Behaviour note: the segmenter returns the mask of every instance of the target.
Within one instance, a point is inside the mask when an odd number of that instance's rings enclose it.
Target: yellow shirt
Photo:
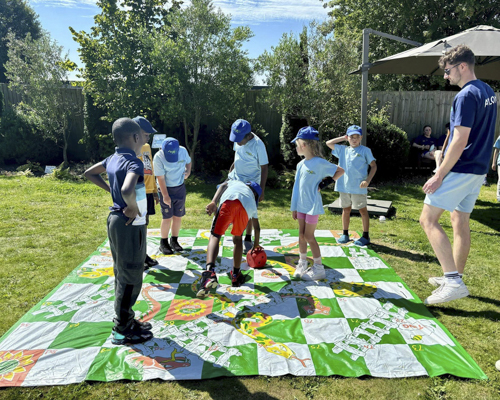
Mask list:
[[[150,145],[146,143],[141,149],[141,154],[137,157],[143,162],[144,166],[144,181],[146,189],[146,194],[156,193],[157,191],[152,160],[152,153]]]

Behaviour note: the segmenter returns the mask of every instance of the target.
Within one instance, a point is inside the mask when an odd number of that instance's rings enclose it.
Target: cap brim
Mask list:
[[[247,134],[237,134],[231,131],[229,139],[232,142],[241,142],[246,135]]]

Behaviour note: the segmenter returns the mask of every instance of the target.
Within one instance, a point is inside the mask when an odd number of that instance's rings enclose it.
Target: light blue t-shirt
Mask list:
[[[229,180],[227,189],[224,192],[221,197],[220,204],[221,204],[227,200],[239,200],[244,208],[247,214],[248,218],[258,218],[257,211],[257,206],[254,193],[251,188],[244,183],[240,181],[236,180]]]
[[[371,162],[375,160],[370,149],[362,145],[355,147],[335,144],[332,154],[339,159],[339,166],[344,169],[345,173],[337,181],[335,185],[335,191],[352,194],[367,194],[367,188],[361,188],[359,187],[362,181],[366,180],[368,175],[368,167]]]
[[[499,136],[496,141],[494,145],[494,149],[495,148],[500,150],[500,136]],[[500,165],[500,152],[497,159],[497,165]]]
[[[167,162],[162,150],[159,151],[155,154],[153,162],[155,176],[164,176],[167,187],[175,187],[184,183],[184,173],[187,164],[191,163],[191,159],[185,147],[181,146],[179,148],[179,156],[177,162]]]
[[[253,181],[259,184],[261,183],[261,166],[266,165],[269,163],[265,146],[263,142],[259,137],[252,133],[253,138],[244,145],[240,146],[235,141],[233,148],[235,152],[234,163],[234,169],[230,172],[229,177],[230,179],[239,180],[243,182],[248,182]]]
[[[321,194],[318,190],[319,183],[326,177],[333,176],[337,170],[337,166],[320,157],[314,157],[308,160],[304,159],[298,163],[292,195],[291,204],[291,211],[297,211],[305,214],[314,215],[324,214]]]

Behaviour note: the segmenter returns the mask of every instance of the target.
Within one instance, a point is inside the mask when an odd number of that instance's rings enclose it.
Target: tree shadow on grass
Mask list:
[[[251,393],[244,384],[240,381],[239,377],[221,377],[208,380],[194,381],[178,381],[179,385],[180,385],[191,391],[202,391],[208,393],[212,399],[218,400],[219,399],[233,399],[238,398],[242,399],[263,400],[277,400],[279,399],[266,393],[262,392]]]
[[[429,308],[429,309],[433,315],[437,318],[440,316],[444,315],[456,317],[474,318],[485,319],[489,320],[493,322],[498,322],[500,319],[500,313],[496,311],[490,311],[492,310],[484,311],[468,311],[454,308],[446,307],[433,306]]]
[[[475,221],[480,223],[498,232],[500,231],[500,207],[496,204],[479,200],[476,202],[476,206],[487,207],[485,208],[475,208],[471,214],[470,218]],[[487,235],[500,236],[500,233],[494,233],[476,232]]]
[[[421,254],[393,248],[384,245],[371,243],[370,248],[376,252],[380,255],[386,254],[394,256],[399,258],[416,262],[428,262],[426,263],[434,262],[439,263],[436,257],[426,254]]]

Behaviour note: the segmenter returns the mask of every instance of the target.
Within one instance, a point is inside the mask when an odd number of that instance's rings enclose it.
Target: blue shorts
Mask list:
[[[160,191],[159,193],[161,210],[163,219],[169,219],[174,216],[181,217],[185,215],[185,208],[186,192],[185,183],[175,187],[167,187],[168,194],[171,200],[171,207],[168,207],[163,201],[163,197]]]
[[[432,194],[427,194],[423,203],[452,212],[455,210],[466,213],[471,213],[480,192],[481,187],[484,181],[485,175],[480,175],[461,173],[449,172],[444,179],[441,186]]]

